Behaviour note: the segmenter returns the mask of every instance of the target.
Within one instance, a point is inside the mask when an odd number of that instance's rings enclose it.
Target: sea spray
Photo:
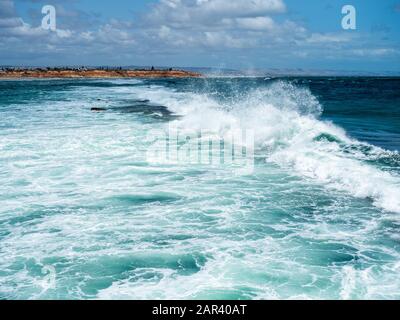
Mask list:
[[[265,87],[253,89],[245,93],[241,92],[234,92],[235,101],[231,98],[225,103],[218,100],[205,93],[190,93],[184,94],[159,88],[152,88],[150,95],[154,100],[167,106],[174,112],[185,116],[171,124],[182,133],[204,129],[219,132],[251,129],[254,133],[256,146],[259,151],[259,156],[264,156],[266,160],[273,162],[306,178],[312,179],[323,184],[327,187],[345,191],[356,197],[371,198],[375,205],[386,210],[400,213],[400,178],[361,161],[349,153],[343,151],[343,146],[365,146],[365,143],[361,143],[349,137],[343,129],[329,122],[319,119],[323,109],[317,98],[305,87],[299,87],[290,82],[278,80]],[[369,146],[376,154],[380,148]]]

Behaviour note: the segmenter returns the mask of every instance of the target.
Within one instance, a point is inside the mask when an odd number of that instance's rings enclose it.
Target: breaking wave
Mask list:
[[[330,188],[346,192],[355,197],[371,199],[374,205],[388,211],[400,213],[400,177],[394,173],[385,171],[379,165],[380,161],[399,163],[399,152],[388,151],[354,139],[348,136],[345,130],[330,122],[319,119],[323,109],[317,98],[305,87],[298,86],[288,81],[277,80],[271,83],[268,87],[253,89],[246,92],[238,92],[232,99],[217,99],[208,94],[180,92],[156,86],[144,90],[140,89],[136,94],[149,98],[168,107],[171,111],[184,116],[171,124],[183,131],[204,130],[216,131],[222,136],[238,129],[250,129],[254,131],[255,139],[255,150],[258,156],[262,155],[267,162],[272,162],[306,179],[311,179]]]

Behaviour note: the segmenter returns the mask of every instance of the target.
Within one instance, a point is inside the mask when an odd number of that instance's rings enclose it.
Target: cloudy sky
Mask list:
[[[0,0],[0,65],[30,65],[34,66],[51,65],[148,65],[167,66],[218,67],[248,69],[255,68],[291,68],[369,71],[391,71],[400,72],[400,0],[394,0],[219,0],[22,0]],[[357,10],[357,30],[344,30],[342,26],[342,6],[352,4]],[[56,9],[57,27],[56,31],[44,30],[41,26],[43,16],[41,12],[43,5],[53,5]]]

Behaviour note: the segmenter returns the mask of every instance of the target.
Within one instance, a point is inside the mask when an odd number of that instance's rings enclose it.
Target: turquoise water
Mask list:
[[[378,299],[400,299],[400,154],[400,80],[363,78],[292,78],[280,79],[213,78],[209,79],[0,81],[0,298],[7,299]],[[254,170],[250,173],[234,174],[230,166],[189,163],[154,163],[145,156],[153,143],[155,129],[166,129],[172,126],[184,134],[203,129],[224,134],[232,129],[251,129],[254,133]],[[92,112],[91,107],[106,108],[104,112]]]

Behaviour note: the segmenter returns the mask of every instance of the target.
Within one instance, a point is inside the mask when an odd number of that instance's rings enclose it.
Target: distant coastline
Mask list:
[[[83,67],[81,68],[4,68],[0,69],[0,79],[7,79],[34,78],[42,79],[45,78],[165,78],[169,77],[174,78],[201,77],[200,73],[188,71],[171,69],[133,69],[111,68],[88,69]]]

